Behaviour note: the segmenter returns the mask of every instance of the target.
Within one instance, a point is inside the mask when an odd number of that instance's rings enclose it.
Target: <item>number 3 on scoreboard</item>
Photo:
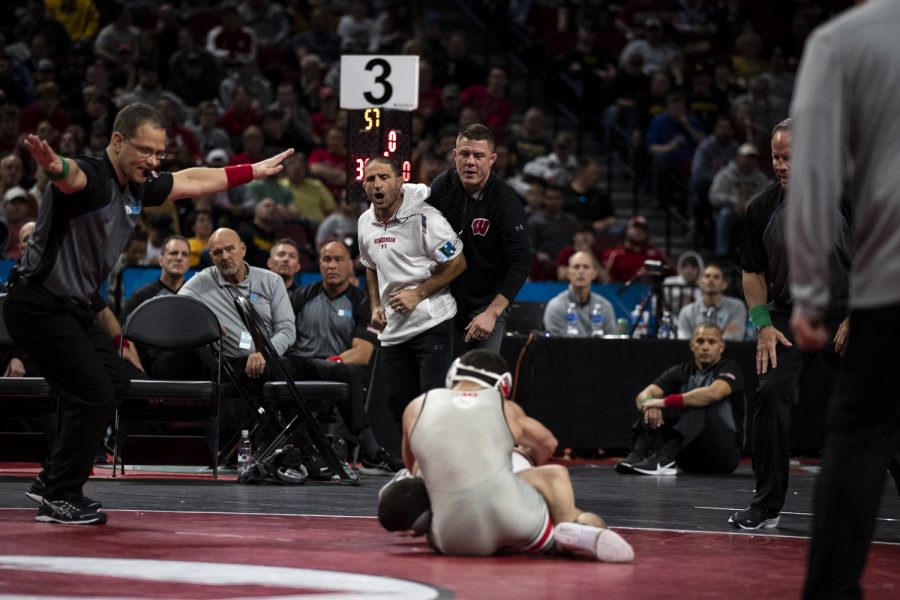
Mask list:
[[[356,174],[355,181],[363,181],[364,173],[365,166],[368,159],[358,158],[356,160],[355,158],[356,166],[355,170]]]
[[[387,81],[391,73],[391,65],[387,60],[380,58],[374,58],[365,65],[365,71],[373,71],[378,68],[380,71],[374,80],[374,83],[381,86],[383,93],[379,96],[375,96],[372,92],[368,91],[363,94],[364,98],[371,104],[382,105],[389,101],[393,93],[393,86]]]

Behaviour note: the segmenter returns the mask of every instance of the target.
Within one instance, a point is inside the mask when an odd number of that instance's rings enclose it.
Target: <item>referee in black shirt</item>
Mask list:
[[[789,270],[785,232],[786,199],[790,178],[792,124],[788,118],[774,127],[771,143],[773,166],[778,181],[761,192],[750,201],[746,211],[744,245],[742,260],[744,294],[757,335],[756,363],[758,376],[752,435],[752,464],[756,479],[755,494],[749,507],[731,514],[729,521],[735,529],[777,528],[787,492],[789,473],[791,412],[799,399],[799,380],[817,354],[795,348],[789,325],[793,301],[789,287]],[[846,347],[848,332],[848,300],[850,257],[850,223],[848,213],[842,212],[838,220],[839,233],[831,250],[829,262],[832,290],[825,320],[833,342],[820,351],[833,366],[837,367],[838,355]]]
[[[96,321],[91,303],[140,219],[142,207],[160,205],[164,201],[209,194],[280,172],[283,159],[294,151],[289,150],[261,162],[217,169],[193,168],[174,173],[154,171],[166,156],[165,124],[162,115],[152,106],[136,103],[124,107],[115,118],[111,139],[103,157],[70,159],[56,155],[47,142],[31,134],[23,142],[40,169],[44,169],[53,184],[46,188],[29,250],[10,276],[10,290],[3,317],[14,340],[32,359],[60,397],[60,431],[48,464],[32,485],[28,497],[40,501],[37,521],[79,524],[103,524],[107,519],[100,503],[83,496],[82,488],[89,476],[104,427],[130,382],[124,361],[117,354],[118,340],[112,340]]]

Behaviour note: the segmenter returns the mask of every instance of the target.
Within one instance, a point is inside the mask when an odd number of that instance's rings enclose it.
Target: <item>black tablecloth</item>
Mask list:
[[[627,339],[604,339],[545,337],[535,335],[526,345],[526,336],[507,336],[501,351],[512,366],[519,363],[515,398],[529,415],[543,422],[557,437],[561,447],[582,448],[631,448],[631,427],[638,415],[633,398],[668,367],[692,358],[687,340]],[[822,446],[825,408],[832,387],[833,373],[825,360],[815,359],[801,382],[800,405],[795,409],[792,430],[792,447],[795,452],[817,453]],[[734,407],[736,419],[744,431],[745,453],[750,451],[752,416],[757,381],[755,369],[755,342],[728,342],[724,355],[742,365],[747,390],[744,405]]]
[[[506,335],[501,350],[513,370],[519,365],[514,397],[529,415],[543,422],[557,437],[561,447],[593,449],[627,449],[631,447],[631,427],[638,415],[633,397],[668,367],[691,358],[688,342],[684,340],[553,338],[535,336],[524,353],[527,335]],[[792,447],[795,453],[818,454],[822,445],[825,409],[832,387],[834,375],[825,359],[815,359],[802,380],[799,406],[795,408],[792,426]],[[736,419],[743,430],[744,452],[749,456],[754,402],[757,382],[755,370],[755,342],[728,342],[724,355],[742,365],[747,390],[744,406],[734,406]],[[379,442],[391,451],[400,450],[399,426],[392,421],[381,386],[382,373],[378,373],[369,408],[369,416]]]

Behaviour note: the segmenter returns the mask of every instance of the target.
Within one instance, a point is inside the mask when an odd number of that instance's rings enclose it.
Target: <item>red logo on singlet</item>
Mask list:
[[[481,218],[473,219],[471,226],[474,235],[486,236],[489,229],[491,222],[487,219]]]

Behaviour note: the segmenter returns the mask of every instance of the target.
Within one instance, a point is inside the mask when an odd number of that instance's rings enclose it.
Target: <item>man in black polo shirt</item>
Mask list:
[[[189,267],[190,247],[188,239],[180,235],[172,235],[163,242],[159,261],[161,272],[158,280],[140,287],[130,296],[123,309],[120,319],[122,323],[143,303],[158,296],[175,295],[185,282],[185,275]],[[157,379],[174,379],[185,378],[184,363],[184,352],[161,352],[139,347],[138,349],[142,365],[150,377]]]
[[[350,405],[339,405],[338,409],[345,424],[358,441],[362,458],[360,472],[372,475],[392,475],[403,467],[402,461],[385,451],[376,441],[365,411],[365,391],[371,359],[378,337],[368,329],[371,318],[370,304],[366,294],[350,282],[354,275],[350,248],[342,241],[337,240],[326,243],[320,251],[319,266],[323,281],[310,284],[292,292],[291,299],[296,318],[297,335],[295,343],[286,356],[296,378],[346,382],[350,387]]]
[[[179,235],[172,235],[164,240],[159,259],[161,269],[160,276],[157,281],[144,285],[133,292],[126,303],[121,316],[123,323],[135,309],[149,299],[165,295],[175,295],[184,283],[190,257],[190,246],[186,237]]]
[[[790,178],[791,144],[791,127],[789,118],[774,127],[771,143],[773,166],[777,181],[752,198],[746,209],[742,263],[744,296],[757,334],[756,368],[759,376],[753,420],[752,464],[756,479],[755,494],[750,506],[731,515],[729,521],[735,528],[754,529],[777,527],[787,492],[789,468],[791,411],[798,400],[800,378],[817,353],[801,351],[794,347],[789,325],[793,302],[789,286],[789,268],[785,235],[785,200]],[[850,256],[850,219],[845,211],[839,216],[840,230],[830,259],[831,279],[830,303],[825,320],[833,342],[821,352],[836,368],[839,356],[845,349],[848,336],[848,295]]]
[[[615,467],[619,473],[637,473],[651,475],[676,475],[676,467],[688,472],[725,474],[733,472],[739,464],[741,451],[740,439],[732,409],[735,402],[740,402],[744,391],[743,375],[740,366],[735,361],[721,357],[725,347],[722,330],[716,324],[699,324],[693,331],[690,343],[693,359],[668,369],[638,394],[635,400],[641,414],[634,426],[635,444],[628,456]]]
[[[474,348],[482,348],[498,352],[506,327],[509,306],[525,282],[531,266],[531,255],[523,203],[513,190],[498,176],[490,171],[496,157],[493,132],[482,124],[472,124],[459,133],[454,151],[456,167],[439,175],[431,185],[431,194],[427,201],[441,212],[461,238],[468,269],[452,282],[450,288],[458,307],[454,323],[455,330],[454,355],[458,356]]]
[[[252,165],[239,165],[223,169],[193,168],[175,173],[154,171],[165,157],[166,140],[165,123],[158,109],[138,102],[124,107],[116,116],[110,141],[102,157],[70,159],[57,155],[47,142],[31,134],[23,142],[40,169],[44,169],[53,184],[46,188],[29,251],[10,276],[11,286],[3,317],[14,340],[31,358],[60,397],[60,432],[51,456],[51,466],[41,471],[28,496],[41,499],[37,521],[79,524],[104,524],[108,516],[99,511],[100,503],[83,495],[82,487],[89,477],[95,454],[107,422],[129,383],[128,371],[109,336],[97,322],[91,304],[139,220],[143,206],[161,205],[164,201],[209,194],[280,172],[281,163],[291,150]]]

